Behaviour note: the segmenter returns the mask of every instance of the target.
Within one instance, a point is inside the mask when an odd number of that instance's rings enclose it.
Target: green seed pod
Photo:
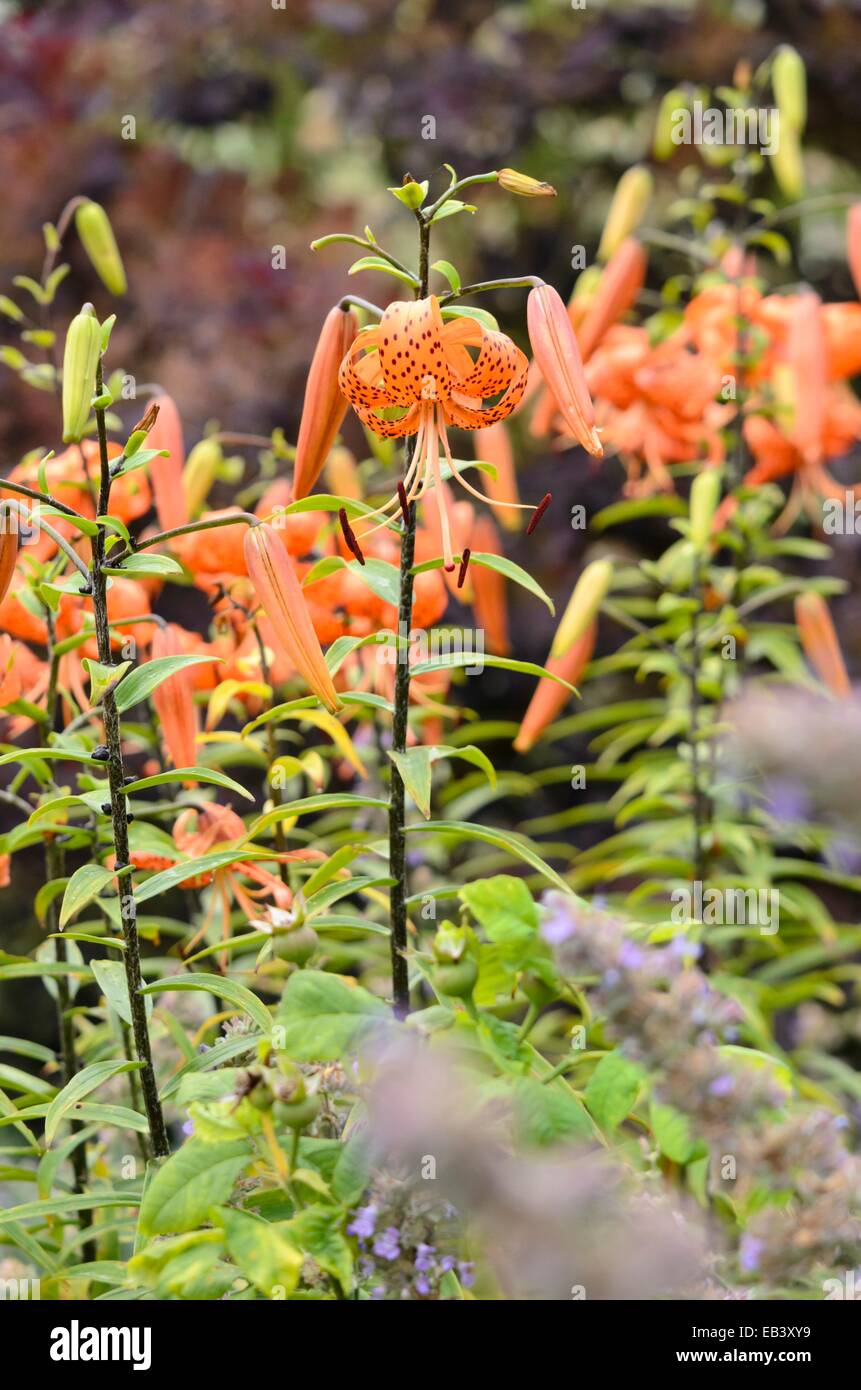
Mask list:
[[[782,45],[777,49],[772,62],[772,86],[776,103],[780,112],[781,122],[789,126],[794,134],[799,135],[803,132],[807,117],[806,71],[804,62],[799,53],[791,45]]]
[[[76,228],[85,251],[103,284],[114,295],[124,295],[127,289],[127,281],[121,257],[108,216],[103,207],[97,203],[88,200],[77,207],[75,214]]]
[[[268,1111],[272,1108],[275,1099],[273,1091],[265,1080],[260,1080],[248,1093],[247,1098],[252,1107],[259,1111]]]
[[[223,460],[223,452],[217,440],[209,438],[202,440],[194,446],[188,456],[183,470],[182,481],[187,508],[190,516],[194,518],[206,500],[210,489]]]
[[[529,1002],[539,1008],[544,1008],[557,1000],[559,994],[550,986],[534,971],[526,971],[519,980],[519,987]]]
[[[689,516],[690,524],[690,540],[699,551],[708,548],[711,537],[712,523],[720,500],[721,488],[721,479],[719,470],[715,468],[707,468],[696,476],[691,487]]]
[[[310,924],[305,924],[286,931],[276,932],[273,936],[273,953],[280,960],[302,966],[309,960],[319,946],[319,939],[315,930]]]
[[[62,390],[63,416],[63,443],[79,442],[83,435],[90,415],[91,402],[94,395],[96,371],[101,349],[101,329],[91,305],[86,305],[72,321],[67,332],[64,354]]]
[[[431,972],[433,986],[442,994],[457,998],[465,998],[472,995],[478,976],[478,967],[475,959],[467,958],[453,963],[436,965]]]
[[[600,261],[606,261],[639,224],[645,212],[652,194],[653,178],[648,169],[640,164],[628,169],[619,180],[607,214],[597,254]]]
[[[319,1111],[319,1098],[315,1095],[306,1095],[300,1100],[286,1102],[276,1101],[273,1112],[273,1116],[277,1126],[284,1126],[297,1130],[304,1129],[313,1122]]]

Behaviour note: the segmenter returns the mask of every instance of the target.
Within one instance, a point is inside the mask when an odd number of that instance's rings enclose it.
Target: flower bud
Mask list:
[[[838,698],[848,697],[851,688],[836,631],[825,599],[817,593],[811,591],[798,596],[795,601],[795,615],[801,644],[807,659],[825,686]]]
[[[791,129],[794,134],[799,135],[803,132],[807,117],[806,71],[804,62],[799,53],[791,45],[780,45],[772,61],[772,86],[776,103],[780,111],[781,123]]]
[[[15,569],[18,552],[18,527],[14,525],[8,508],[2,508],[0,512],[0,604],[3,600],[9,588]]]
[[[665,93],[661,101],[656,121],[653,148],[654,158],[663,161],[668,160],[679,146],[673,136],[680,113],[689,110],[689,100],[687,92],[679,87]]]
[[[531,290],[527,303],[527,325],[534,356],[549,392],[555,400],[568,428],[580,444],[597,458],[603,456],[603,447],[594,425],[594,410],[585,379],[580,351],[566,307],[555,289],[546,283]]]
[[[648,259],[646,251],[635,238],[626,238],[613,254],[604,270],[597,288],[585,314],[579,333],[579,345],[584,361],[588,359],[609,328],[619,320],[625,312],[633,306],[644,283]]]
[[[206,437],[193,447],[187,458],[182,475],[182,482],[186,507],[189,517],[194,518],[205,502],[223,459],[221,444],[215,439]]]
[[[586,631],[595,619],[612,581],[613,569],[610,560],[597,560],[588,564],[580,575],[559,625],[551,649],[551,658],[562,657]]]
[[[547,676],[539,680],[514,742],[516,752],[525,753],[531,749],[545,728],[555,720],[571,698],[571,692],[557,681]],[[597,622],[593,622],[581,636],[577,639],[565,654],[558,658],[549,657],[545,664],[547,670],[572,685],[576,684],[591,659],[597,636]]]
[[[91,305],[85,305],[70,323],[66,338],[63,365],[62,398],[63,412],[63,443],[77,443],[82,438],[90,415],[91,402],[94,395],[96,372],[101,350],[101,329]]]
[[[75,213],[76,228],[85,251],[103,284],[114,295],[124,295],[128,287],[124,267],[109,219],[103,207],[97,203],[89,200],[78,206]]]
[[[159,523],[163,530],[171,530],[185,525],[189,519],[182,482],[185,452],[182,422],[177,406],[171,397],[164,393],[154,398],[153,404],[158,405],[158,415],[148,435],[148,448],[155,450],[166,450],[166,455],[159,455],[150,459],[149,470]]]
[[[721,479],[719,469],[709,466],[696,476],[691,486],[689,515],[690,529],[690,540],[697,550],[703,550],[707,548],[711,539],[712,525],[720,498],[721,488]]]
[[[850,208],[847,220],[847,257],[850,271],[857,295],[861,299],[861,202],[857,202]]]
[[[348,402],[341,392],[338,379],[340,366],[358,331],[358,322],[354,312],[335,306],[328,314],[320,334],[309,371],[297,444],[293,481],[293,496],[296,501],[308,495],[318,478],[346,413]]]
[[[805,183],[804,166],[801,145],[798,134],[786,123],[781,130],[771,160],[772,171],[776,182],[783,196],[793,202],[803,198]]]
[[[651,173],[641,164],[628,169],[619,180],[607,214],[598,250],[598,259],[607,260],[620,245],[638,226],[645,212],[653,191],[653,179]]]
[[[527,197],[543,197],[556,196],[556,189],[547,182],[537,180],[510,168],[499,170],[497,176],[500,187],[516,195]]]

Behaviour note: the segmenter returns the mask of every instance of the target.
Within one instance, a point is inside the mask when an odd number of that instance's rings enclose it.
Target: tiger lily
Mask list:
[[[526,357],[504,333],[487,329],[477,319],[464,315],[444,324],[436,296],[411,302],[395,301],[387,307],[379,324],[362,329],[343,358],[339,375],[340,388],[362,422],[380,436],[391,438],[415,437],[415,446],[401,488],[385,504],[366,517],[388,517],[433,487],[442,499],[441,454],[446,458],[452,477],[476,498],[494,503],[464,478],[451,454],[447,431],[449,426],[470,430],[485,428],[506,417],[518,405],[526,385],[528,364]],[[448,573],[455,568],[448,506],[440,504],[443,560]],[[484,402],[501,394],[499,401],[489,406]],[[474,359],[468,349],[478,351]]]
[[[175,768],[193,767],[196,762],[197,723],[194,702],[194,682],[189,668],[184,668],[169,676],[156,687],[152,694],[152,702],[159,720],[167,749]],[[153,637],[151,653],[153,659],[185,655],[186,648],[181,630],[176,624],[168,623],[157,628]]]

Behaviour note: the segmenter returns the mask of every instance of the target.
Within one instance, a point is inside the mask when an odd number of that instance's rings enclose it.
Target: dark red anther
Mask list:
[[[410,522],[409,505],[405,488],[402,481],[398,481],[397,486],[397,491],[400,503],[402,513],[405,524],[409,526]]]
[[[541,519],[552,501],[552,494],[547,492],[538,505],[527,527],[526,532],[527,536],[532,535]]]
[[[361,565],[365,566],[365,559],[357,539],[349,523],[345,508],[339,508],[339,519],[345,542],[352,553]]]
[[[458,589],[462,588],[465,580],[469,564],[471,553],[470,548],[465,548],[462,555],[456,586]]]

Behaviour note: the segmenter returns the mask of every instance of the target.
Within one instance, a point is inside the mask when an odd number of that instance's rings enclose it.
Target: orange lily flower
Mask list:
[[[145,441],[144,449],[168,450],[168,457],[154,457],[149,464],[150,477],[160,526],[165,531],[188,523],[189,517],[182,475],[185,462],[185,452],[182,422],[176,404],[170,396],[160,393],[151,403],[158,407],[159,414]]]
[[[248,573],[258,600],[270,623],[275,644],[303,677],[313,692],[331,712],[337,712],[341,707],[305,602],[304,596],[292,563],[276,531],[265,522],[247,528],[244,544],[244,550]]]
[[[412,458],[402,485],[407,502],[442,485],[440,451],[446,456],[452,476],[469,492],[484,501],[492,501],[463,477],[452,457],[447,434],[448,425],[470,430],[487,427],[511,413],[525,390],[528,363],[524,354],[502,333],[489,330],[472,317],[459,317],[444,324],[437,299],[434,295],[414,302],[396,301],[387,307],[379,324],[361,330],[343,360],[339,375],[341,390],[365,425],[383,437],[417,436]],[[442,550],[447,570],[454,568],[448,506],[440,506]],[[401,502],[397,492],[372,516],[386,516],[399,510]],[[485,407],[484,400],[503,392],[497,404]],[[388,418],[380,412],[401,411],[399,418]],[[474,360],[468,349],[478,350]]]
[[[475,446],[476,458],[491,464],[496,468],[497,475],[495,479],[488,479],[487,487],[494,513],[502,526],[508,530],[515,531],[520,530],[521,520],[518,513],[521,509],[512,444],[507,428],[501,420],[487,428],[478,430],[475,436]]]
[[[849,697],[851,687],[836,632],[826,601],[816,592],[808,592],[797,597],[795,601],[795,615],[802,647],[809,662],[827,688],[838,698]]]
[[[293,497],[298,500],[308,495],[319,477],[347,410],[347,405],[339,389],[339,367],[359,331],[355,312],[335,306],[327,315],[314,354],[308,376],[297,444],[293,481]]]
[[[190,668],[185,668],[168,677],[157,686],[152,695],[152,702],[157,714],[168,753],[175,768],[193,767],[196,763],[197,718],[194,703],[194,686]],[[186,645],[182,631],[176,624],[169,623],[156,628],[152,643],[151,657],[155,659],[186,654]]]
[[[787,339],[787,359],[792,373],[794,406],[790,436],[805,460],[814,465],[821,461],[823,432],[827,406],[827,369],[825,332],[819,297],[812,291],[797,297]]]
[[[473,604],[477,625],[485,631],[489,650],[492,654],[504,656],[509,654],[511,647],[509,637],[506,598],[506,580],[502,574],[481,564],[474,564],[469,569],[474,595]],[[502,554],[499,535],[493,522],[487,515],[477,517],[471,536],[471,546],[474,551],[497,555]]]

